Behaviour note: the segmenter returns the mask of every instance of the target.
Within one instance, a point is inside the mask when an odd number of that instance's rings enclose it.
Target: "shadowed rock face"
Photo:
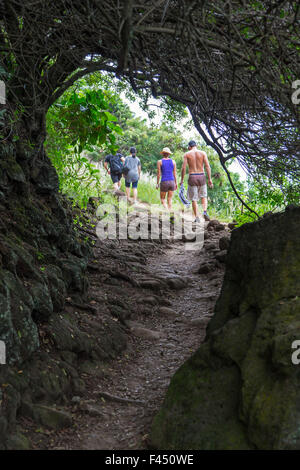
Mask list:
[[[39,347],[39,341],[37,323],[47,321],[52,314],[63,310],[66,294],[72,290],[83,296],[86,291],[85,269],[91,252],[90,247],[81,240],[74,230],[71,207],[67,200],[58,193],[58,178],[50,161],[44,153],[31,168],[28,162],[30,154],[16,153],[15,148],[9,144],[1,147],[0,154],[0,339],[6,343],[8,364],[21,363],[29,358]]]
[[[76,229],[73,220],[75,213],[70,202],[58,192],[58,179],[55,171],[46,155],[42,152],[38,159],[33,160],[32,151],[21,149],[17,152],[14,146],[8,143],[0,145],[0,340],[6,344],[6,364],[0,364],[0,448],[22,448],[27,445],[25,437],[15,433],[16,416],[24,409],[24,403],[31,407],[38,402],[64,404],[68,395],[83,393],[85,385],[78,373],[77,366],[81,358],[103,360],[117,353],[125,347],[125,336],[121,329],[108,323],[107,331],[100,325],[88,326],[83,330],[76,320],[76,316],[69,314],[64,302],[70,294],[73,300],[82,303],[87,299],[88,284],[86,269],[93,248]],[[45,347],[46,342],[55,344],[56,355]],[[53,421],[53,413],[43,411],[43,423],[48,418]],[[40,411],[32,413],[33,417],[42,415]]]
[[[292,342],[300,337],[300,207],[288,207],[284,213],[269,216],[255,223],[247,224],[233,231],[226,263],[226,272],[220,297],[217,302],[214,316],[209,323],[205,342],[194,355],[177,371],[172,380],[162,407],[152,423],[151,445],[156,449],[300,449],[300,366],[292,363]]]

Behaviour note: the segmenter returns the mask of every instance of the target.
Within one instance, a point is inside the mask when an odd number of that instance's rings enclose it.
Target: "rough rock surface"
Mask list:
[[[15,148],[8,144],[1,147],[0,157],[0,189],[2,197],[0,203],[0,339],[5,342],[7,351],[7,360],[10,365],[23,362],[40,346],[37,324],[48,320],[52,314],[61,310],[64,306],[67,291],[75,291],[84,296],[87,288],[84,274],[86,269],[88,258],[91,254],[91,248],[76,231],[73,222],[73,216],[70,204],[65,198],[58,194],[58,180],[55,171],[45,154],[41,160],[37,160],[33,168],[29,167],[25,154],[15,152]]]
[[[95,308],[101,298],[100,313],[90,315],[90,321],[102,323],[112,317],[114,326],[125,327],[127,334],[127,347],[112,360],[103,363],[84,361],[77,366],[78,374],[87,386],[82,394],[71,395],[62,409],[72,416],[73,426],[55,430],[42,425],[37,426],[40,432],[36,433],[37,424],[21,415],[18,420],[33,449],[96,450],[129,450],[146,449],[152,421],[163,401],[170,379],[178,368],[196,351],[204,339],[206,327],[213,313],[214,304],[219,295],[225,268],[224,264],[214,263],[213,271],[208,274],[198,274],[199,262],[214,260],[214,254],[205,247],[188,250],[184,242],[158,244],[152,240],[107,240],[103,241],[97,240],[94,249],[94,257],[88,264],[89,296],[97,301]],[[151,285],[145,286],[142,281],[146,279],[159,280],[164,289],[154,292]],[[177,290],[166,281],[176,278],[190,280]],[[211,236],[217,245],[222,232],[212,232]],[[79,317],[84,321],[88,315],[80,312]],[[66,362],[71,352],[64,357]],[[117,283],[111,284],[113,278]]]
[[[226,270],[223,287],[215,309],[215,313],[208,326],[206,340],[197,351],[173,376],[164,402],[153,423],[151,437],[151,447],[160,449],[300,449],[300,381],[299,366],[292,364],[292,341],[300,339],[300,236],[300,207],[288,207],[286,211],[243,226],[233,231],[226,261]]]
[[[125,345],[125,335],[112,320],[106,325],[82,326],[82,320],[69,312],[68,298],[81,303],[85,302],[88,286],[86,272],[92,249],[91,239],[80,227],[88,225],[89,219],[85,213],[76,208],[64,197],[58,193],[58,177],[51,163],[43,151],[33,157],[33,150],[6,142],[0,146],[0,340],[6,344],[6,364],[0,364],[0,448],[26,447],[26,439],[15,428],[17,417],[22,411],[25,402],[31,406],[38,404],[64,404],[67,395],[82,393],[85,386],[77,371],[78,364],[85,359],[101,360],[116,355]],[[48,354],[56,347],[56,354]],[[96,332],[96,336],[91,336],[90,331]],[[76,227],[76,219],[81,222]]]

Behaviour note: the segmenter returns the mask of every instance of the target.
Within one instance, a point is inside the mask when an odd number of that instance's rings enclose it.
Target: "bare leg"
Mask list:
[[[169,191],[168,194],[167,198],[168,204],[168,209],[171,210],[172,208],[172,203],[173,193],[174,193],[173,191]]]
[[[195,216],[195,217],[199,217],[198,210],[198,206],[197,201],[192,201],[192,206],[193,212]]]
[[[160,192],[160,196],[161,202],[165,209],[168,209],[167,204],[165,199],[166,197],[166,192]]]
[[[127,187],[125,188],[127,200],[129,201],[130,199],[130,187]]]
[[[116,192],[119,188],[119,185],[117,181],[116,183],[113,184],[114,189]]]
[[[204,211],[208,210],[207,209],[207,198],[205,197],[203,198],[201,198],[201,202],[203,210]]]
[[[133,196],[134,202],[137,202],[137,188],[133,188]]]

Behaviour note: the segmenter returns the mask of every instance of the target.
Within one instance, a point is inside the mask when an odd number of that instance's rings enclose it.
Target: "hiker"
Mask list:
[[[188,151],[185,155],[181,172],[181,181],[180,185],[182,185],[186,171],[186,166],[188,165],[189,172],[188,185],[187,198],[192,201],[192,206],[195,217],[195,223],[200,222],[198,207],[198,202],[200,198],[203,210],[203,216],[206,221],[210,220],[207,211],[207,192],[206,177],[203,168],[205,166],[208,179],[208,184],[211,189],[214,186],[211,178],[211,171],[208,159],[206,153],[197,149],[196,141],[192,140],[188,143]]]
[[[177,188],[176,162],[169,157],[173,154],[167,146],[159,153],[164,157],[157,162],[157,182],[156,189],[160,188],[160,197],[162,205],[167,209],[172,210],[172,200],[174,192]],[[166,194],[167,196],[167,204],[166,201]],[[159,181],[161,177],[161,182]]]
[[[124,158],[122,154],[118,152],[117,151],[116,155],[112,155],[112,154],[107,155],[104,162],[104,166],[108,174],[110,174],[113,184],[114,188],[116,191],[120,189],[121,183],[122,173]],[[109,164],[110,169],[109,171],[108,166]]]
[[[130,151],[130,155],[125,158],[123,172],[125,179],[125,187],[127,199],[129,202],[130,198],[130,189],[132,185],[133,191],[133,203],[135,204],[137,201],[137,191],[138,181],[140,177],[141,169],[141,164],[140,160],[136,155],[136,148],[131,146]]]

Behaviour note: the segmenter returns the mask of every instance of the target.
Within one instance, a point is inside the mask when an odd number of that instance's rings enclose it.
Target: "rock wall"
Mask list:
[[[0,449],[26,447],[26,439],[14,431],[17,415],[36,416],[35,412],[30,414],[36,404],[62,404],[66,402],[66,397],[83,393],[85,386],[78,373],[78,365],[83,359],[100,360],[111,357],[124,347],[124,334],[113,325],[108,325],[106,331],[99,325],[92,325],[83,331],[79,322],[68,314],[65,305],[66,298],[72,294],[72,300],[81,304],[85,301],[88,284],[85,272],[92,249],[90,242],[73,226],[74,211],[68,201],[58,193],[58,179],[55,171],[46,155],[41,151],[37,157],[31,148],[26,151],[8,143],[0,146],[0,339],[6,343],[6,365],[0,363]],[[54,344],[50,355],[47,345],[49,341]]]
[[[17,157],[14,146],[3,146],[0,161],[0,218],[1,222],[0,239],[0,339],[6,343],[8,364],[25,361],[39,346],[37,323],[47,321],[53,313],[61,311],[64,306],[67,291],[71,288],[84,295],[86,289],[84,272],[91,249],[78,235],[74,230],[71,211],[68,202],[58,194],[58,179],[54,169],[45,154],[42,161],[37,160],[31,171],[27,162]]]
[[[179,369],[172,379],[164,402],[153,423],[151,437],[151,447],[158,449],[300,449],[300,366],[292,363],[292,342],[300,338],[300,207],[290,206],[285,212],[268,216],[255,223],[247,224],[233,231],[226,262],[226,270],[222,291],[215,308],[215,313],[208,326],[206,340],[196,353]]]

